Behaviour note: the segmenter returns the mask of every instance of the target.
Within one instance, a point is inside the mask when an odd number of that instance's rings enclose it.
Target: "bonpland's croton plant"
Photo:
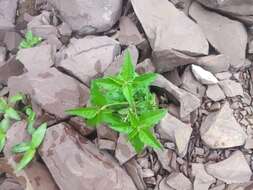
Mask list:
[[[149,87],[156,77],[156,73],[147,73],[142,75],[136,74],[129,52],[127,52],[124,59],[124,63],[121,70],[118,75],[97,79],[92,81],[91,86],[90,107],[80,108],[69,110],[66,112],[70,115],[76,115],[85,118],[88,125],[91,126],[98,126],[103,123],[115,131],[126,134],[130,142],[138,154],[142,151],[146,145],[160,149],[163,147],[153,134],[152,129],[166,114],[166,110],[157,107],[155,95],[151,93]]]
[[[43,38],[33,35],[34,34],[30,31],[28,31],[25,36],[25,39],[22,40],[19,46],[19,49],[31,48],[41,43],[42,39]]]

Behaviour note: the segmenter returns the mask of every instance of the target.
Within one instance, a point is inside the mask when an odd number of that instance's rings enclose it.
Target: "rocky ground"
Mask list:
[[[253,59],[253,0],[247,0],[130,0],[0,0],[0,96],[8,97],[19,91],[29,95],[38,116],[38,123],[45,121],[50,125],[43,143],[35,160],[20,173],[13,172],[12,165],[16,158],[10,152],[11,147],[27,138],[25,121],[15,122],[7,135],[7,142],[0,160],[0,190],[9,190],[148,190],[253,190],[252,172],[253,168],[253,109],[252,105],[253,89],[253,71],[251,67]],[[155,71],[159,74],[151,90],[157,93],[160,106],[168,109],[168,113],[155,128],[156,135],[164,146],[164,150],[155,150],[148,148],[138,156],[124,137],[104,126],[94,129],[88,128],[81,119],[67,116],[64,111],[68,109],[83,106],[87,103],[89,96],[89,86],[92,79],[117,73],[122,64],[123,54],[127,49],[131,53],[137,72],[142,73]],[[18,46],[27,31],[43,38],[43,42],[36,47],[18,50]]]

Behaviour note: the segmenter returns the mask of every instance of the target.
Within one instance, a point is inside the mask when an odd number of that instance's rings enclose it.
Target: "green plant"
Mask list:
[[[34,34],[30,31],[28,31],[25,36],[25,39],[22,40],[19,46],[19,49],[31,48],[39,44],[40,42],[41,44],[42,38],[40,37],[32,35]]]
[[[11,97],[8,101],[1,97],[0,100],[0,114],[3,115],[3,118],[0,123],[0,152],[2,152],[6,142],[6,134],[8,130],[10,127],[11,120],[19,120],[21,119],[19,113],[14,108],[16,103],[23,100],[24,98],[25,97],[21,94],[19,93],[16,95]]]
[[[151,128],[161,120],[166,115],[166,110],[158,108],[155,95],[150,92],[149,86],[156,78],[156,73],[147,73],[139,76],[135,71],[129,52],[127,52],[124,59],[124,63],[120,72],[115,76],[111,76],[99,79],[93,80],[91,86],[90,107],[73,109],[65,112],[71,115],[79,116],[85,118],[88,125],[93,126],[98,126],[103,123],[107,124],[112,129],[118,132],[126,134],[130,142],[135,149],[137,153],[141,152],[144,148],[146,144],[154,148],[162,148],[162,146],[153,134]]]

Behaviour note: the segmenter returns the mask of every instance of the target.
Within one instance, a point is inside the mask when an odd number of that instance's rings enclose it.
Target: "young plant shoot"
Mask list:
[[[136,74],[129,52],[127,52],[124,58],[124,62],[121,71],[115,76],[111,76],[99,79],[93,80],[91,84],[90,107],[80,108],[69,110],[66,112],[70,115],[79,116],[85,119],[89,126],[98,126],[103,123],[115,131],[126,134],[130,142],[136,151],[138,154],[144,149],[146,145],[160,149],[163,147],[153,134],[152,129],[166,114],[166,110],[157,107],[155,95],[151,93],[149,87],[156,78],[156,73],[147,73],[142,75]]]
[[[28,31],[25,36],[25,39],[22,40],[19,46],[19,49],[22,49],[31,48],[41,43],[42,39],[41,37],[36,36],[35,37],[31,31]]]

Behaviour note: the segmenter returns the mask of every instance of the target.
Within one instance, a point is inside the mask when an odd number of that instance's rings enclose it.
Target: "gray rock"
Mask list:
[[[158,75],[156,81],[151,85],[161,88],[165,89],[166,91],[180,103],[180,117],[183,118],[187,116],[192,112],[197,109],[200,105],[200,100],[195,96],[190,93],[189,93],[184,90],[179,88],[173,84],[161,75]]]
[[[120,18],[120,22],[119,27],[120,27],[119,36],[119,40],[120,44],[125,45],[137,45],[143,42],[144,40],[137,27],[131,20],[129,17],[124,16]]]
[[[216,182],[216,179],[208,174],[207,173],[205,170],[204,165],[200,163],[193,163],[192,166],[192,174],[195,178],[194,177],[194,182],[193,187],[194,185],[194,190],[209,190],[210,185]]]
[[[62,51],[64,59],[59,63],[58,67],[65,70],[68,73],[74,76],[83,82],[87,85],[89,85],[90,81],[94,78],[102,74],[113,61],[116,56],[120,54],[120,47],[117,41],[105,36],[99,36],[97,37],[93,36],[89,36],[82,39],[72,39],[68,47]]]
[[[117,144],[113,141],[104,139],[98,139],[97,141],[98,147],[100,150],[104,150],[115,151],[116,145]]]
[[[93,34],[106,31],[110,29],[118,20],[120,16],[121,12],[122,4],[122,0],[109,0],[105,1],[95,0],[88,0],[80,1],[76,0],[72,1],[66,0],[53,0],[49,1],[57,11],[59,11],[60,16],[64,22],[65,22],[70,26],[73,31],[77,31],[78,33],[83,35],[86,34]]]
[[[218,81],[214,75],[210,72],[197,65],[191,65],[191,68],[192,72],[197,80],[201,83],[204,84],[208,85],[213,84],[217,84],[218,82]]]
[[[180,155],[178,156],[184,157],[187,151],[189,141],[191,136],[192,130],[192,129],[190,124],[186,124],[182,122],[176,118],[172,115],[168,113],[167,114],[163,119],[162,119],[157,127],[157,130],[161,138],[164,139],[172,141],[176,144],[178,154]]]
[[[231,109],[229,105],[230,104],[226,102],[223,106],[220,111],[216,112],[210,113],[204,121],[202,122],[200,130],[201,139],[211,148],[215,149],[220,148],[227,148],[239,146],[243,145],[245,143],[247,136],[246,134],[234,117]]]
[[[144,61],[136,65],[136,72],[140,74],[148,73],[151,72],[155,72],[155,68],[151,60],[149,59],[145,59]]]
[[[67,190],[71,189],[80,190],[88,190],[92,189],[97,190],[105,189],[118,190],[124,189],[125,190],[137,190],[131,179],[127,174],[107,152],[99,152],[95,145],[85,138],[82,137],[69,126],[62,124],[58,124],[48,129],[44,142],[40,149],[40,154],[55,180],[61,190]],[[67,148],[70,151],[66,151]]]
[[[156,0],[131,0],[134,10],[141,23],[150,42],[152,49],[156,52],[165,51],[169,51],[172,49],[188,53],[197,55],[204,54],[204,55],[208,54],[208,50],[209,46],[206,40],[204,35],[198,25],[188,18],[184,13],[179,10],[170,2],[166,0],[160,0],[158,4]]]
[[[10,95],[16,94],[16,92],[22,92],[29,95],[32,99],[34,103],[41,107],[43,110],[60,118],[64,118],[67,116],[65,110],[74,108],[82,106],[86,104],[89,96],[89,89],[74,79],[60,72],[54,68],[52,68],[47,71],[42,73],[37,74],[27,73],[17,77],[11,77],[8,81],[8,86],[10,90]]]
[[[58,26],[58,30],[61,35],[64,36],[71,36],[72,31],[69,25],[68,24],[63,22],[62,24]]]
[[[206,169],[207,173],[208,173],[216,178],[225,182],[229,184],[234,183],[242,183],[249,182],[251,178],[252,172],[242,152],[238,150],[233,153],[230,157],[224,160],[214,164],[206,165]]]
[[[248,52],[249,54],[253,54],[253,40],[249,42],[248,47]]]
[[[201,99],[205,94],[206,88],[205,86],[204,86],[198,81],[196,79],[193,75],[189,66],[185,69],[185,70],[181,78],[182,82],[181,88],[182,88],[197,96],[197,97]]]
[[[176,190],[192,190],[193,188],[192,189],[192,184],[188,178],[187,178],[181,173],[173,172],[175,173],[170,174],[167,179],[166,182],[169,186]]]
[[[16,16],[16,12],[18,0],[0,0],[0,30],[4,30],[12,28],[14,28],[15,20]]]
[[[174,170],[171,168],[171,162],[173,154],[173,151],[169,149],[157,150],[159,149],[154,149],[154,151],[155,151],[159,161],[163,169],[168,170],[166,171],[170,172]]]
[[[157,187],[158,188],[154,190],[175,190],[171,188],[166,182],[166,178],[163,178],[160,182]]]
[[[221,81],[222,80],[230,79],[232,76],[233,75],[229,72],[220,72],[222,73],[218,73],[215,75],[217,79]]]
[[[213,73],[213,74],[221,72],[228,71],[228,70],[230,66],[230,60],[228,56],[221,54],[219,55],[211,55],[203,57],[198,58],[197,63],[205,69]]]
[[[163,73],[163,76],[170,81],[170,82],[179,87],[183,84],[183,82],[180,76],[177,68],[174,69],[165,73]]]
[[[19,33],[12,31],[6,31],[4,37],[3,42],[6,46],[7,50],[12,51],[17,49],[22,40],[22,38]]]
[[[214,101],[218,101],[222,100],[226,98],[224,93],[219,86],[220,85],[215,84],[213,85],[208,85],[206,92],[206,96],[212,100]]]
[[[247,33],[245,27],[241,23],[227,18],[214,12],[209,11],[205,9],[198,3],[194,2],[190,8],[190,15],[195,19],[202,29],[210,43],[211,43],[216,50],[230,58],[231,66],[237,69],[244,65],[245,61],[245,54],[247,42]],[[233,31],[233,33],[230,32]]]
[[[244,96],[243,89],[241,84],[232,80],[224,80],[219,82],[219,85],[222,89],[227,97]]]
[[[0,62],[4,62],[6,58],[6,48],[5,47],[1,47],[0,45]],[[1,65],[1,64],[0,63],[0,65]]]
[[[120,164],[121,165],[122,165],[128,161],[129,160],[136,155],[136,151],[134,149],[127,139],[127,137],[121,134],[120,134],[118,139],[115,152],[115,156],[119,162]]]
[[[51,45],[40,45],[42,46],[32,47],[34,48],[21,49],[18,51],[17,58],[25,67],[28,72],[37,73],[44,72],[42,71],[47,71],[50,67],[54,65],[54,59],[55,51]]]
[[[6,179],[5,179],[3,183],[2,182],[0,186],[1,190],[24,190],[24,189],[18,181],[13,178],[8,178]]]
[[[107,126],[103,124],[100,125],[100,126],[96,128],[98,139],[104,139],[116,142],[118,138],[118,133]]]

